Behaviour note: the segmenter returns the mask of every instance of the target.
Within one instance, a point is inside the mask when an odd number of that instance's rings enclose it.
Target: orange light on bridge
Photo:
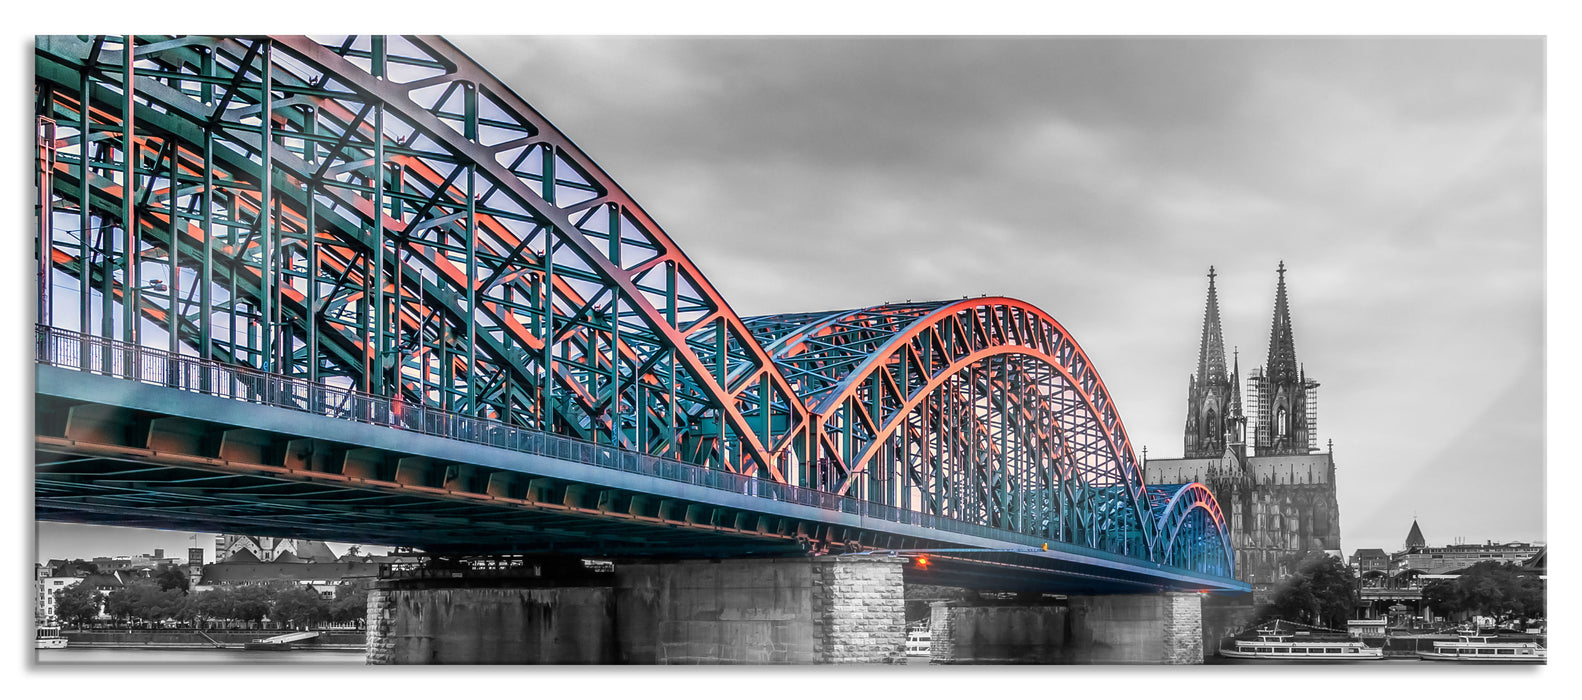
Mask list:
[[[920,569],[927,569],[929,565],[930,561],[927,555],[920,555],[914,559],[914,561]]]

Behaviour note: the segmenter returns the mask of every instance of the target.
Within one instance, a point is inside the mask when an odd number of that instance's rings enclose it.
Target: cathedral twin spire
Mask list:
[[[1187,457],[1220,457],[1231,444],[1239,444],[1240,410],[1236,375],[1227,376],[1224,348],[1214,269],[1210,266],[1208,296],[1206,302],[1197,372],[1190,381],[1185,451]]]
[[[1208,272],[1209,284],[1203,327],[1198,368],[1196,377],[1198,382],[1222,383],[1226,380],[1224,351],[1219,308],[1214,280],[1215,272],[1211,265]]]
[[[1233,361],[1231,372],[1227,377],[1223,337],[1214,268],[1209,268],[1209,281],[1197,371],[1190,381],[1184,456],[1190,458],[1219,457],[1229,450],[1241,450],[1244,442],[1242,434],[1244,408],[1254,413],[1256,445],[1260,454],[1307,454],[1310,428],[1306,417],[1307,396],[1318,384],[1307,380],[1295,354],[1294,339],[1284,276],[1285,268],[1282,260],[1277,269],[1278,278],[1267,362],[1261,373],[1255,372],[1251,381],[1252,405],[1243,406],[1240,388],[1239,351]]]
[[[1296,360],[1293,335],[1284,277],[1285,269],[1282,260],[1277,270],[1279,275],[1265,376],[1273,383],[1297,382],[1301,380],[1301,369]]]

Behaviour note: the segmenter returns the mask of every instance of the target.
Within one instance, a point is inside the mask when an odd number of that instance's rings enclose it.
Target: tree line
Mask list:
[[[1545,614],[1545,590],[1543,581],[1515,564],[1489,561],[1476,564],[1455,578],[1431,582],[1422,589],[1422,601],[1435,612],[1452,620],[1465,620],[1474,615],[1494,617],[1497,622],[1542,618]],[[1353,570],[1336,557],[1317,552],[1295,561],[1294,574],[1284,582],[1271,601],[1259,610],[1259,617],[1278,617],[1290,621],[1342,630],[1360,600]]]
[[[160,624],[170,621],[192,627],[222,627],[237,624],[255,626],[265,619],[294,628],[307,628],[328,622],[342,624],[359,623],[366,615],[368,580],[360,579],[338,585],[333,599],[327,601],[314,589],[292,582],[268,582],[221,586],[206,591],[188,591],[188,581],[178,568],[162,565],[151,577],[131,580],[124,588],[102,593],[78,583],[65,587],[56,593],[55,616],[65,623],[81,626],[98,620],[101,609],[116,625],[125,626],[140,622]]]
[[[1464,619],[1473,615],[1493,617],[1497,624],[1515,620],[1525,621],[1544,617],[1546,606],[1544,580],[1524,572],[1516,563],[1487,561],[1475,564],[1455,579],[1433,581],[1422,589],[1423,601],[1434,609],[1453,619]]]

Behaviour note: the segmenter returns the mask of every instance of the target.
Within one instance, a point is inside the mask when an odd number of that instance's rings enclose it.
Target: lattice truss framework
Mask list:
[[[1233,576],[1233,547],[1227,525],[1214,496],[1203,484],[1194,482],[1182,485],[1148,486],[1147,490],[1153,507],[1152,515],[1164,537],[1159,547],[1157,561],[1168,565],[1226,577]]]
[[[718,468],[1158,561],[1171,551],[1115,409],[1086,356],[1054,320],[1029,304],[1007,299],[892,305],[842,312],[740,319],[667,234],[593,162],[530,106],[449,43],[435,37],[136,37],[129,57],[121,37],[49,36],[36,42],[36,113],[40,118],[40,184],[40,322],[516,424]]]
[[[820,457],[808,474],[809,484],[868,500],[1134,556],[1156,558],[1164,541],[1141,479],[1141,469],[1112,401],[1088,357],[1060,324],[1035,306],[1006,297],[898,304],[826,313],[755,317],[745,321],[811,409]]]

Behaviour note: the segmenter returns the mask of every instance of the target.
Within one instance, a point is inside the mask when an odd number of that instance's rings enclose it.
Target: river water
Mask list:
[[[124,665],[167,664],[339,664],[363,665],[365,661],[363,650],[325,650],[251,651],[239,649],[155,649],[133,648],[69,648],[63,649],[35,649],[37,663],[43,665],[66,664]]]

